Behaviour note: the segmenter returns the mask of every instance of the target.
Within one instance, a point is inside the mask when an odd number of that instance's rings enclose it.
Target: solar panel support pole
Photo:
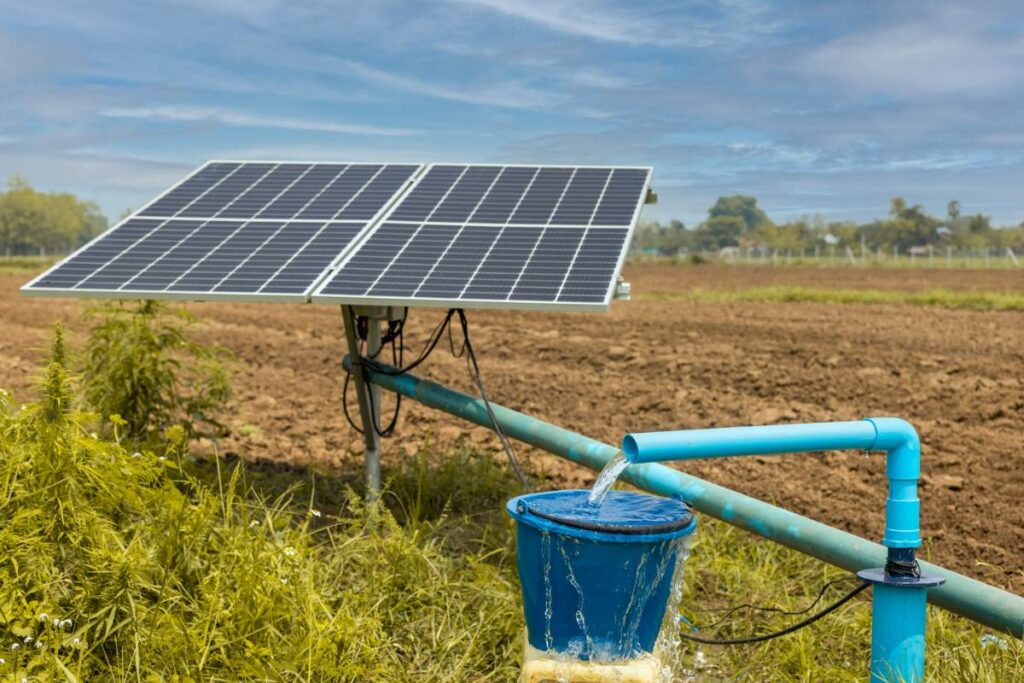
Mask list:
[[[355,312],[352,306],[341,306],[350,358],[354,359],[352,373],[355,382],[365,446],[365,475],[368,500],[376,500],[379,494],[381,482],[380,467],[380,446],[379,425],[376,420],[376,416],[380,411],[380,388],[372,383],[368,386],[364,379],[359,346]],[[367,353],[371,358],[379,350],[381,341],[380,330],[380,318],[375,315],[368,315]],[[377,411],[372,410],[372,406],[377,406]]]

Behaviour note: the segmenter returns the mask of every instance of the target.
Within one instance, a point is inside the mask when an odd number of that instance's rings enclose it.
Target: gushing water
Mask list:
[[[620,451],[616,456],[609,460],[599,474],[587,499],[587,505],[591,507],[599,507],[602,503],[621,473],[628,467],[630,463],[626,458],[625,454]]]
[[[661,679],[663,683],[671,683],[683,676],[686,681],[695,680],[700,671],[688,671],[681,662],[684,652],[682,648],[682,639],[680,635],[679,608],[683,595],[684,581],[685,577],[684,568],[691,551],[692,536],[675,541],[676,561],[669,598],[661,630],[655,649],[662,661]]]

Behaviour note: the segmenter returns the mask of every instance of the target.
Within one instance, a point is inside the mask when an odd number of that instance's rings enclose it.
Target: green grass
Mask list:
[[[334,482],[328,495],[320,495],[316,477],[287,470],[262,472],[250,479],[243,466],[192,462],[183,450],[184,430],[176,426],[161,454],[134,452],[96,434],[96,417],[74,410],[75,396],[60,364],[50,364],[40,402],[18,408],[8,395],[0,397],[0,662],[0,680],[99,681],[509,681],[516,675],[521,619],[507,532],[498,536],[448,504],[418,504],[400,494],[397,500],[406,514],[401,525],[386,507],[365,505],[361,496]],[[434,469],[404,470],[395,478],[401,490],[436,491]],[[462,482],[464,500],[490,501],[493,494],[475,491],[473,481]]]
[[[1024,311],[1024,294],[1007,292],[971,291],[956,291],[944,289],[936,289],[920,292],[905,292],[888,290],[832,289],[789,286],[773,286],[732,291],[697,289],[673,294],[640,294],[636,297],[641,300],[689,300],[725,303],[738,301],[764,303],[806,302],[840,304],[898,304],[984,311]]]
[[[686,587],[680,613],[693,624],[710,625],[725,615],[722,608],[745,604],[776,606],[791,611],[807,608],[826,582],[849,574],[814,559],[704,516],[686,568]],[[870,651],[871,612],[869,591],[812,626],[787,636],[756,645],[686,647],[680,665],[711,680],[792,681],[865,681]],[[934,607],[929,607],[927,641],[926,678],[933,682],[998,682],[1024,680],[1024,644],[1006,636],[985,645],[986,630],[971,622]],[[733,638],[774,631],[802,618],[746,609],[727,617],[724,625],[700,631],[706,637]],[[837,599],[855,584],[844,582],[830,588],[818,608]]]
[[[853,262],[843,253],[837,252],[834,257],[824,254],[817,257],[810,255],[802,256],[795,253],[790,255],[780,254],[776,257],[747,256],[742,254],[731,257],[721,257],[714,253],[696,253],[680,256],[659,256],[635,254],[629,256],[629,262],[640,264],[666,264],[684,266],[697,266],[709,263],[725,266],[740,267],[781,267],[790,266],[820,268],[912,269],[977,270],[1019,270],[1024,262],[1024,258],[1018,253],[1016,263],[1005,254],[993,255],[987,260],[982,256],[971,256],[955,255],[948,260],[944,252],[936,251],[931,260],[927,255],[911,257],[905,253],[893,258],[891,252],[883,253],[880,259],[873,253],[865,259],[856,258]]]
[[[32,274],[41,272],[55,263],[63,256],[0,256],[0,274]]]

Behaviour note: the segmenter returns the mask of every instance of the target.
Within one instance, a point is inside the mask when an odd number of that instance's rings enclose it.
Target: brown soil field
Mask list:
[[[914,423],[923,438],[923,527],[930,560],[1020,593],[1024,587],[1024,313],[951,310],[904,305],[864,305],[721,303],[642,299],[614,304],[609,314],[560,314],[506,311],[469,311],[471,330],[489,392],[494,401],[612,444],[630,431],[857,418],[878,415],[902,416]],[[338,309],[326,306],[191,303],[199,339],[221,344],[236,354],[235,396],[225,417],[233,433],[220,447],[250,459],[317,465],[330,469],[357,467],[362,443],[341,412],[343,333]],[[868,538],[881,538],[885,492],[884,457],[857,452],[692,462],[685,470]],[[650,294],[786,284],[825,287],[913,290],[939,288],[1024,292],[1024,272],[999,271],[632,265],[625,272],[636,294]],[[17,289],[29,276],[0,275],[0,385],[26,398],[53,321],[62,320],[79,339],[86,329],[82,302],[20,298]],[[414,454],[427,438],[440,451],[462,435],[484,448],[498,447],[489,431],[406,401],[395,437],[385,442],[385,463]],[[419,374],[472,392],[464,361],[451,358],[443,343]],[[556,458],[522,448],[524,457],[566,486],[588,486],[595,474]],[[415,354],[443,312],[419,309],[410,315],[406,346]]]

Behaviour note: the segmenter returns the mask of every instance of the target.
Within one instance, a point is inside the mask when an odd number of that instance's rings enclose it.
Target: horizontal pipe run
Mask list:
[[[631,463],[645,463],[675,460],[749,455],[764,455],[850,449],[871,450],[876,442],[876,431],[873,423],[865,420],[787,425],[729,427],[629,434],[623,440],[623,451]]]
[[[920,440],[912,425],[900,418],[879,417],[853,421],[681,430],[626,434],[622,442],[622,449],[631,464],[737,456],[788,454],[850,449],[886,452],[889,495],[886,501],[886,524],[883,544],[890,548],[915,548],[921,545],[919,522],[920,504],[917,495],[917,483],[920,476]]]
[[[628,467],[621,477],[639,487],[660,495],[681,497],[701,512],[852,572],[884,565],[887,553],[883,546],[682,472],[656,463]],[[921,562],[922,572],[946,577],[945,585],[927,591],[929,602],[998,631],[1024,638],[1024,598],[927,562]],[[621,451],[614,447],[493,403],[494,414],[506,434],[523,442],[598,471]],[[490,429],[491,422],[482,400],[410,374],[392,375],[368,370],[369,380],[384,388]],[[350,361],[346,356],[345,367],[350,369]]]

